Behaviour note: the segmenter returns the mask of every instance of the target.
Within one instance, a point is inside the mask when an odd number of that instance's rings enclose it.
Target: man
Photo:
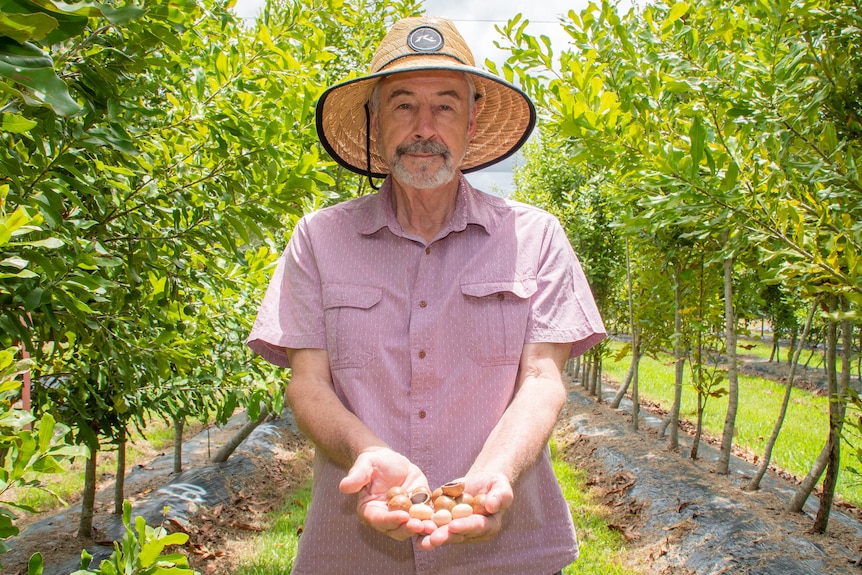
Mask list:
[[[368,76],[337,84],[322,95],[317,108],[317,128],[323,145],[340,164],[367,177],[386,177],[380,191],[304,217],[296,227],[261,307],[248,344],[269,361],[293,369],[286,396],[299,426],[315,445],[313,494],[294,568],[295,574],[450,574],[475,573],[552,575],[577,557],[577,544],[568,508],[551,469],[547,442],[567,395],[560,375],[564,362],[600,341],[606,334],[582,271],[559,223],[546,212],[478,192],[461,175],[494,163],[516,152],[536,123],[533,105],[519,89],[474,66],[471,52],[449,20],[411,17],[397,22],[378,47]],[[387,491],[395,486],[432,489],[462,477],[468,493],[486,495],[483,511],[441,526],[387,508]]]

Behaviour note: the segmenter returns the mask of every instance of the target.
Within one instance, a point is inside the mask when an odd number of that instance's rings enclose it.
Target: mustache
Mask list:
[[[405,154],[430,154],[441,155],[447,158],[450,156],[450,150],[445,144],[431,140],[422,140],[413,143],[400,145],[396,147],[396,155],[401,156]]]

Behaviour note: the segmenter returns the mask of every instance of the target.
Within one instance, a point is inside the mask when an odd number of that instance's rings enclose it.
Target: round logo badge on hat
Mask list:
[[[421,26],[411,31],[407,37],[407,45],[413,50],[419,52],[434,52],[438,51],[443,47],[444,43],[442,35],[437,29],[427,26]]]

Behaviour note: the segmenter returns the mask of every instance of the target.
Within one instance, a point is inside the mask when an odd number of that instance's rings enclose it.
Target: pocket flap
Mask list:
[[[521,299],[526,299],[532,296],[537,290],[537,281],[533,278],[519,280],[506,280],[491,282],[466,282],[461,284],[461,290],[464,295],[479,298],[488,296],[499,293],[510,293]]]
[[[332,284],[323,286],[323,303],[324,309],[343,307],[349,307],[363,309],[368,309],[374,306],[381,300],[382,294],[381,288],[371,286],[367,286],[348,284]]]

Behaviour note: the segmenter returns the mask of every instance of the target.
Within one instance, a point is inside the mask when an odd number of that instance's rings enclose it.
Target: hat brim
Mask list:
[[[477,171],[497,163],[513,155],[528,139],[536,123],[535,107],[527,95],[517,87],[483,70],[458,63],[449,64],[436,56],[414,57],[406,59],[402,68],[397,61],[386,70],[340,83],[328,89],[319,98],[316,109],[316,125],[319,138],[325,149],[338,164],[361,175],[382,178],[389,174],[388,165],[379,154],[376,133],[367,134],[369,128],[365,108],[375,84],[383,78],[403,72],[422,70],[453,70],[470,74],[483,102],[477,121],[476,133],[468,145],[460,169],[464,174]],[[366,141],[370,142],[370,155],[366,150]]]

